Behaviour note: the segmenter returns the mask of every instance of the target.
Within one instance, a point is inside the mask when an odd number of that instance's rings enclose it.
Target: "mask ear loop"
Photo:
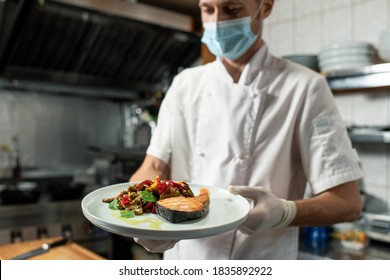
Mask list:
[[[253,22],[258,15],[262,8],[264,3],[264,0],[262,0],[257,9],[255,13],[253,18],[251,18],[251,22]],[[261,21],[259,30],[256,35],[258,37],[263,28],[263,21],[262,23]]]
[[[252,21],[257,17],[263,6],[264,2],[264,0],[262,0],[257,9],[252,19],[250,20]]]

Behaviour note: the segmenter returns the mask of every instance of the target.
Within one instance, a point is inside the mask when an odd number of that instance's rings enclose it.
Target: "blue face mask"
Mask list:
[[[242,56],[253,44],[257,40],[258,36],[252,32],[251,25],[252,20],[250,16],[236,19],[216,22],[205,23],[203,24],[204,30],[202,41],[215,56],[232,60],[234,60]],[[261,1],[255,13],[254,17],[256,17],[260,11],[265,1]]]
[[[216,22],[206,23],[203,24],[204,29],[204,33],[201,41],[206,44],[211,53],[218,57],[234,60],[242,56],[252,45],[256,41],[257,37],[251,30],[251,17],[250,16],[237,19]]]

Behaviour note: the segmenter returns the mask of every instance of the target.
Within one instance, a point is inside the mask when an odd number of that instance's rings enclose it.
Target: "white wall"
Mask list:
[[[280,56],[291,54],[318,54],[322,48],[334,42],[349,41],[366,41],[378,47],[379,40],[381,32],[390,28],[390,0],[276,0],[273,12],[266,22],[264,29],[264,38],[273,54]],[[390,125],[390,91],[382,91],[334,95],[346,125]],[[387,203],[387,210],[390,211],[390,144],[354,144],[360,156],[365,176],[363,183],[366,192],[379,198]]]
[[[304,53],[318,53],[325,46],[332,42],[356,40],[369,42],[377,46],[379,42],[380,33],[384,30],[390,27],[390,0],[275,0],[275,5],[272,13],[265,23],[264,37],[273,53],[276,55],[282,55]]]

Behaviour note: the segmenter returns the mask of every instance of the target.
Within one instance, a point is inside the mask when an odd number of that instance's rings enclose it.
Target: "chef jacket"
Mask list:
[[[314,71],[294,63],[272,56],[265,43],[246,65],[238,82],[234,82],[219,58],[211,63],[184,70],[175,78],[161,105],[157,127],[154,132],[147,153],[162,160],[170,166],[172,179],[227,189],[229,184],[238,185],[263,186],[280,198],[294,200],[303,199],[306,186],[310,187],[312,194],[318,194],[340,184],[362,178],[362,172],[358,164],[358,156],[352,146],[330,90],[324,78]],[[164,259],[297,259],[298,249],[298,227],[289,227],[282,229],[270,229],[250,235],[242,234],[238,229],[219,235],[205,238],[182,240],[164,254]]]

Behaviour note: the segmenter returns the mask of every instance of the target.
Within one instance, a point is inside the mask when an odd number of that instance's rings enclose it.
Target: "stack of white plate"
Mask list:
[[[284,55],[283,58],[294,62],[307,67],[315,71],[317,71],[319,70],[318,63],[318,59],[317,55]]]
[[[322,49],[319,55],[319,63],[321,71],[328,72],[340,70],[344,70],[353,69],[374,64],[377,63],[377,52],[375,48],[370,43],[362,42],[345,42],[341,43],[334,43]]]

